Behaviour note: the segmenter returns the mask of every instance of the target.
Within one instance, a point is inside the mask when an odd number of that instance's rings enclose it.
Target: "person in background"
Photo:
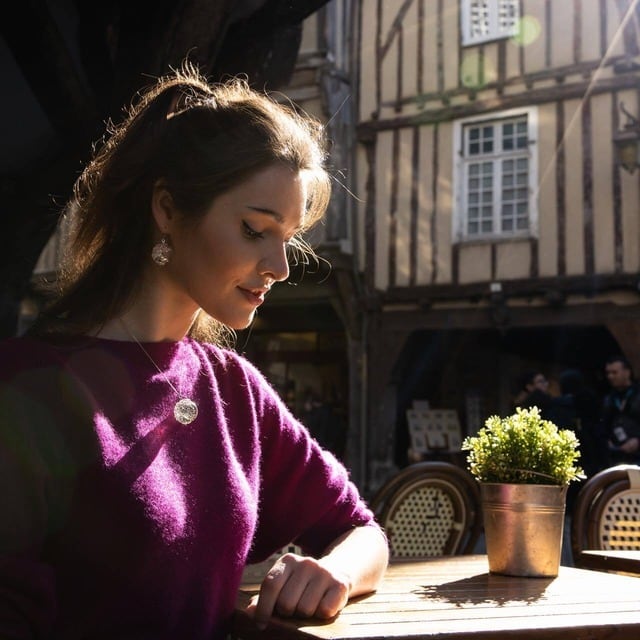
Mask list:
[[[272,615],[332,618],[352,596],[375,590],[388,562],[387,540],[341,462],[315,442],[258,370],[230,347],[231,331],[248,327],[272,286],[288,277],[290,254],[307,250],[300,235],[323,217],[330,191],[321,126],[236,79],[211,86],[193,66],[185,65],[142,92],[121,125],[112,128],[77,181],[67,209],[73,228],[55,299],[24,336],[7,339],[0,346],[0,514],[0,637],[16,639],[125,638],[220,640],[226,637],[245,563],[261,561],[291,541],[301,546],[306,555],[285,554],[271,568],[250,611],[263,627]]]
[[[631,365],[623,355],[613,355],[605,362],[605,374],[611,389],[604,399],[602,409],[602,427],[608,440],[609,464],[627,463],[640,464],[640,386],[635,382]]]
[[[518,392],[514,400],[514,404],[516,408],[530,408],[534,406],[538,407],[541,416],[546,419],[552,402],[552,397],[549,392],[549,382],[545,375],[538,370],[529,370],[522,373],[519,379],[519,383]]]
[[[567,508],[569,512],[585,480],[604,468],[607,462],[606,454],[607,448],[607,440],[600,423],[600,400],[598,396],[587,384],[581,371],[574,369],[566,369],[559,375],[560,395],[552,398],[547,414],[549,419],[560,429],[570,429],[574,431],[579,442],[580,458],[580,465],[585,473],[585,479],[579,482],[572,482],[568,488],[567,499]]]
[[[553,399],[551,411],[551,418],[559,428],[568,428],[574,430],[580,442],[580,449],[581,453],[580,464],[584,470],[587,478],[605,468],[607,460],[605,453],[607,448],[607,439],[600,420],[601,401],[595,391],[587,385],[585,378],[582,372],[576,369],[566,369],[560,375],[559,379],[561,395]]]

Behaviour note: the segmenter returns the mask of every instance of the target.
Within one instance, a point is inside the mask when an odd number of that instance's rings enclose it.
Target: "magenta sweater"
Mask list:
[[[57,346],[30,338],[15,338],[0,343],[0,638],[146,640],[214,640],[224,637],[245,562],[259,561],[293,539],[311,554],[320,554],[329,542],[351,527],[373,523],[372,516],[342,466],[327,452],[320,449],[253,365],[233,352],[185,339],[177,343],[144,343],[144,347],[181,393],[197,401],[200,415],[187,427],[173,419],[174,392],[135,343],[77,337]]]

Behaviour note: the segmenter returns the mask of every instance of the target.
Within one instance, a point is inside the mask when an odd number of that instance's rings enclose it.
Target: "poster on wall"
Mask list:
[[[413,408],[406,411],[412,448],[415,453],[443,452],[444,453],[460,451],[461,443],[461,431],[460,424],[456,410],[450,409],[419,409]]]

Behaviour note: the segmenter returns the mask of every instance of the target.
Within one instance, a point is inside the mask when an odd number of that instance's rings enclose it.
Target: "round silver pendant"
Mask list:
[[[193,422],[196,418],[198,414],[198,408],[195,402],[187,398],[182,398],[174,405],[174,416],[177,421],[183,425],[187,425]]]

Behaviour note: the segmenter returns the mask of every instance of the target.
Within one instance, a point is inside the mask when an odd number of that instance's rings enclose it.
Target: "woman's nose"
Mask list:
[[[265,275],[276,281],[284,281],[289,275],[289,265],[287,257],[287,251],[285,244],[277,246],[264,257],[259,264],[259,271],[260,275]]]

